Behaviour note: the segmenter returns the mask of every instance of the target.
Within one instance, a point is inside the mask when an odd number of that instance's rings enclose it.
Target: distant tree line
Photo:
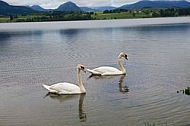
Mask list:
[[[80,12],[68,11],[70,12],[66,11],[51,11],[53,12],[48,12],[40,14],[36,14],[36,16],[31,16],[33,17],[27,16],[27,18],[26,19],[22,18],[24,19],[18,19],[15,21],[20,22],[35,22],[50,21],[64,21],[79,20],[90,20],[92,19],[91,16],[92,13],[86,12]],[[12,16],[9,17],[12,19]]]
[[[155,16],[166,17],[172,17],[181,16],[185,16],[190,15],[190,8],[176,9],[170,8],[172,9],[160,9],[159,13],[155,13],[155,11],[152,16],[155,17]]]
[[[145,8],[141,10],[129,10],[121,9],[107,10],[103,11],[104,14],[109,13],[115,13],[130,12],[128,13],[136,12],[140,11],[145,13],[147,16],[148,17],[172,17],[181,16],[185,16],[190,15],[190,8],[182,8],[174,9],[176,8],[161,9],[157,9]]]
[[[112,10],[107,10],[103,11],[104,14],[109,13],[117,13],[128,12],[128,10],[124,9],[114,9]]]
[[[52,12],[36,13],[35,13],[31,15],[22,15],[22,16],[20,19],[18,15],[10,15],[10,22],[35,22],[52,21],[65,21],[84,20],[92,20],[96,19],[97,13],[91,12],[86,12],[80,11],[82,12],[70,11],[50,11]],[[146,15],[142,17],[144,18],[151,17],[173,17],[182,16],[186,16],[190,15],[190,8],[182,8],[174,9],[176,8],[163,9],[159,9],[145,8],[141,10],[129,10],[121,9],[107,10],[103,11],[103,14],[112,13],[121,13],[125,15],[125,13],[128,14],[132,14],[132,17],[136,17],[137,16],[136,13],[143,13]],[[115,19],[117,18],[112,18]]]

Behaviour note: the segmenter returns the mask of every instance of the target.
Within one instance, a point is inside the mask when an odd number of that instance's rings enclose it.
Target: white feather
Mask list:
[[[120,70],[116,68],[108,66],[103,66],[90,70],[92,69],[87,69],[87,71],[94,75],[100,75],[104,76],[115,75],[119,75],[126,74],[126,71],[122,64],[121,59],[122,57],[126,57],[124,58],[127,59],[127,55],[125,53],[121,52],[118,57],[118,62],[120,69]]]
[[[77,94],[86,93],[86,91],[82,83],[81,77],[80,74],[80,70],[83,69],[84,71],[84,67],[83,66],[79,64],[77,67],[77,76],[78,84],[79,86],[76,85],[71,83],[66,82],[54,84],[50,86],[43,84],[42,86],[46,89],[51,93],[62,94]]]

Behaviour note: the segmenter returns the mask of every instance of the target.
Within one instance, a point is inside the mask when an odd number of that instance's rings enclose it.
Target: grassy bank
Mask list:
[[[0,16],[0,23],[17,22],[33,22],[50,21],[58,21],[59,19],[57,18],[52,18],[52,16],[53,15],[49,14],[43,13],[45,14],[36,14],[22,15],[18,15],[10,17],[11,16]],[[84,18],[84,20],[104,20],[119,19],[123,19],[136,18],[140,18],[149,17],[144,13],[130,13],[126,12],[120,13],[111,13],[105,14],[102,12],[95,12],[97,13],[90,14],[90,18]],[[60,22],[61,21],[65,21],[63,20],[67,21],[70,19],[68,18],[74,15],[67,15],[66,14],[64,19],[60,19]],[[83,18],[80,19],[83,20]],[[62,17],[61,15],[60,17]],[[69,19],[66,19],[67,18]]]
[[[53,12],[39,13],[24,15],[19,15],[1,16],[0,14],[0,23],[17,22],[35,22],[54,21],[65,21],[84,20],[103,20],[120,19],[139,18],[145,18],[164,17],[172,17],[185,16],[189,16],[190,14],[190,8],[182,9],[174,9],[170,8],[172,9],[144,9],[136,11],[135,10],[131,11],[123,11],[113,12],[115,11],[109,12],[66,12],[61,12],[63,11],[57,12]]]
[[[106,14],[101,12],[97,12],[99,13],[95,13],[95,14],[91,16],[95,19],[99,20],[103,20],[107,19],[105,20],[114,19],[122,19],[137,18],[144,18],[147,17],[145,18],[150,17],[148,15],[143,12],[139,12],[131,13],[127,12],[117,13],[108,13]]]

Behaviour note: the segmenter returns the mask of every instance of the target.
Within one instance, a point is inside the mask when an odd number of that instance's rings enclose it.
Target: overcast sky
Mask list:
[[[49,9],[53,9],[57,8],[60,5],[68,1],[72,1],[73,2],[77,5],[81,7],[84,6],[90,7],[103,6],[115,6],[117,7],[122,5],[127,4],[133,3],[138,1],[140,0],[1,0],[4,1],[12,5],[39,5],[44,8]],[[189,1],[190,1],[190,0],[186,0]]]

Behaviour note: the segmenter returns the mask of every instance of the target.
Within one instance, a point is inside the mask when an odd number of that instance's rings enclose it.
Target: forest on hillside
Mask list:
[[[36,13],[24,15],[14,15],[4,16],[0,16],[0,22],[34,22],[53,21],[67,21],[86,20],[101,20],[118,19],[137,18],[145,18],[164,17],[172,17],[185,16],[189,16],[190,14],[190,8],[182,8],[176,9],[172,8],[166,9],[158,9],[144,8],[146,9],[136,10],[128,10],[120,9],[110,10],[106,10],[102,12],[87,12],[79,11],[81,12],[67,11],[57,11],[42,13]]]

